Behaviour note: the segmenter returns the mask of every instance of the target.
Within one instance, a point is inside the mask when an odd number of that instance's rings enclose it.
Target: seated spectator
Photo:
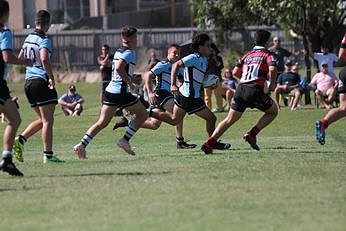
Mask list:
[[[296,110],[301,94],[300,87],[300,75],[291,71],[292,67],[292,62],[288,59],[285,63],[285,69],[283,73],[279,75],[278,79],[277,80],[277,85],[274,92],[275,92],[276,100],[279,107],[280,105],[280,94],[289,93],[292,95],[291,99],[289,103],[289,107],[291,107],[291,110]]]
[[[297,63],[292,66],[292,71],[293,73],[297,73],[299,75],[300,79],[299,87],[301,94],[300,98],[301,96],[302,98],[302,96],[306,91],[310,91],[310,89],[308,85],[307,80],[305,76],[301,76],[299,73],[299,67],[298,63]]]
[[[84,103],[84,99],[83,98],[80,94],[76,93],[76,89],[75,85],[70,85],[68,89],[68,92],[63,95],[59,98],[58,102],[61,106],[62,110],[66,116],[80,116],[81,113],[83,109],[82,104]]]
[[[338,79],[334,76],[336,75],[330,75],[328,69],[328,65],[325,61],[323,64],[322,62],[322,71],[315,74],[312,79],[309,85],[313,89],[315,89],[315,93],[317,98],[321,104],[323,109],[324,108],[330,108],[331,106],[330,104],[334,101],[336,94],[336,93],[338,86]]]
[[[224,74],[221,87],[221,96],[225,98],[227,102],[228,108],[230,108],[231,102],[237,86],[238,86],[238,82],[233,76],[230,69],[228,68],[226,68]]]

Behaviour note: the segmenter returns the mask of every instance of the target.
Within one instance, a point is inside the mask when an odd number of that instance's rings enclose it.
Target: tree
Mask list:
[[[271,0],[248,0],[249,8],[253,11],[259,12],[261,16],[272,18],[280,27],[293,32],[298,35],[298,37],[302,39],[305,52],[305,62],[307,70],[307,81],[311,81],[311,65],[310,58],[314,52],[319,51],[322,43],[329,44],[331,51],[335,45],[340,43],[340,37],[338,37],[344,29],[343,26],[346,16],[346,1],[336,0],[323,1],[309,0],[287,0],[283,1]],[[306,103],[311,103],[310,94],[305,94],[306,98]]]
[[[194,14],[195,22],[199,27],[206,28],[214,30],[216,38],[222,42],[224,32],[231,32],[237,30],[242,33],[247,32],[243,29],[248,25],[253,24],[258,18],[252,13],[248,7],[247,1],[239,0],[190,0],[191,7]],[[251,39],[248,34],[243,34],[244,39]]]
[[[307,68],[307,77],[309,82],[311,77],[311,67],[310,58],[312,54],[320,49],[322,43],[329,42],[331,50],[339,43],[344,29],[343,25],[346,17],[346,1],[342,0],[317,1],[315,0],[251,0],[243,1],[239,0],[190,0],[197,24],[200,25],[205,24],[205,20],[213,22],[216,28],[221,28],[226,31],[230,31],[241,28],[247,25],[273,23],[288,31],[292,31],[297,37],[303,41],[305,53],[305,60]],[[307,103],[310,103],[308,98]]]

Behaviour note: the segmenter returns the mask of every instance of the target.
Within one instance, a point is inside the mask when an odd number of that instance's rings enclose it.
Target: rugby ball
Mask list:
[[[218,76],[214,75],[206,75],[203,80],[202,85],[205,88],[211,88],[217,86],[217,84],[218,84],[220,80]]]

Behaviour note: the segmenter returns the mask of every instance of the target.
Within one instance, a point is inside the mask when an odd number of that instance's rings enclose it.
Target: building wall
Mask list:
[[[48,8],[48,4],[47,0],[36,0],[35,3],[36,9],[39,10],[47,10]]]
[[[10,13],[9,24],[12,30],[16,31],[25,29],[26,25],[34,26],[34,17],[37,10],[47,9],[54,15],[55,11],[62,10],[64,4],[66,1],[67,5],[68,19],[74,22],[80,15],[84,16],[97,17],[120,13],[131,12],[146,9],[146,10],[151,9],[152,10],[157,7],[163,6],[167,6],[171,4],[171,0],[164,1],[160,0],[156,1],[126,0],[82,0],[83,4],[84,10],[77,10],[81,0],[9,0],[10,8]],[[188,0],[175,0],[176,3],[188,2]],[[87,9],[87,12],[83,11]]]
[[[24,15],[23,8],[24,10],[23,0],[18,0],[14,1],[9,1],[10,12],[9,21],[9,27],[14,31],[22,30],[24,26]]]

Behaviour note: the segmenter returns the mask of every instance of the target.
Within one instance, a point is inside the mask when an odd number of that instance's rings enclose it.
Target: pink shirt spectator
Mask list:
[[[311,84],[315,84],[318,90],[322,91],[325,95],[327,93],[328,89],[332,88],[335,84],[335,81],[338,81],[335,75],[331,75],[323,73],[324,72],[320,72],[314,75],[312,81],[311,79]]]

